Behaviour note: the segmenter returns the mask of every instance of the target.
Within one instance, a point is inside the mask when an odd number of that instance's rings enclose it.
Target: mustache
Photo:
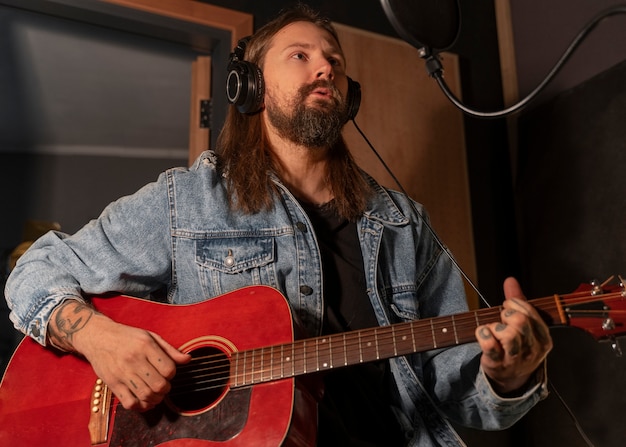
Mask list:
[[[339,90],[335,85],[335,84],[328,80],[324,80],[320,79],[312,82],[312,83],[300,87],[299,91],[300,99],[302,100],[305,98],[316,89],[320,88],[324,88],[330,91],[331,95],[335,102],[339,103],[343,102],[343,98]]]

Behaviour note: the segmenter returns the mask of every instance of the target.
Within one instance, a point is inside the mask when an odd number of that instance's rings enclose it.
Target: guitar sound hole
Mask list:
[[[226,354],[218,348],[207,346],[191,351],[192,359],[189,363],[178,367],[176,375],[172,381],[172,388],[168,396],[169,402],[177,409],[183,412],[194,412],[207,408],[217,401],[226,391],[229,380],[230,363]]]

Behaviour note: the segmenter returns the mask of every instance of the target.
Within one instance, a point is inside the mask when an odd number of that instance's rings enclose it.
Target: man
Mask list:
[[[215,153],[205,152],[190,169],[171,169],[137,193],[109,205],[99,217],[71,237],[57,232],[45,235],[24,255],[10,277],[6,292],[15,325],[44,345],[83,355],[126,408],[145,411],[160,403],[168,391],[177,367],[190,359],[155,333],[119,324],[93,310],[84,295],[115,291],[142,297],[164,290],[169,303],[202,301],[249,284],[266,284],[281,290],[310,337],[466,311],[462,283],[450,260],[436,243],[407,197],[384,189],[356,167],[340,135],[347,118],[348,82],[345,59],[331,24],[303,5],[281,15],[242,44],[232,63],[244,60],[259,67],[248,66],[261,84],[256,86],[261,103],[243,112],[231,107]],[[511,279],[504,283],[506,299],[500,322],[477,327],[477,343],[339,369],[324,376],[325,389],[319,405],[318,445],[422,446],[463,444],[445,418],[470,426],[495,430],[512,424],[545,395],[544,360],[552,345],[547,327],[523,297],[518,283]]]

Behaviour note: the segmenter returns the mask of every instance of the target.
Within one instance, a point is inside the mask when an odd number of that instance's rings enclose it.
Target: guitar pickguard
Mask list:
[[[241,432],[247,423],[252,388],[244,388],[229,391],[217,406],[199,414],[191,415],[183,415],[173,410],[166,404],[161,404],[154,409],[143,413],[125,409],[119,405],[114,418],[115,420],[110,445],[124,447],[151,447],[167,441],[188,438],[219,442],[228,441]]]

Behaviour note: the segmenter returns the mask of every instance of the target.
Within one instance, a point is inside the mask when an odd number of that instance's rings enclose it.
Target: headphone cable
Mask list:
[[[401,183],[375,148],[353,118],[352,117],[352,122],[359,133],[380,162],[386,171],[392,178],[399,189],[409,200],[410,205],[415,214],[420,218],[434,239],[437,245],[441,248],[457,270],[462,276],[479,298],[487,307],[493,307],[486,299],[456,260],[448,248],[440,238],[430,223],[417,208],[407,192]]]

